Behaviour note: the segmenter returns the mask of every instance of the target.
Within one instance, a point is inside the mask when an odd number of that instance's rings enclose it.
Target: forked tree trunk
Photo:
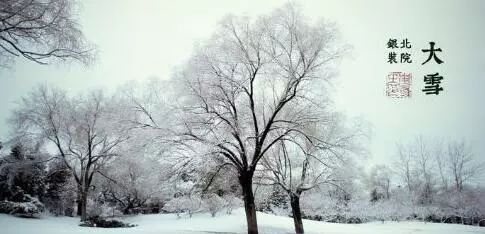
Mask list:
[[[252,175],[241,175],[239,178],[240,184],[242,188],[244,203],[246,217],[248,234],[258,234],[258,229],[256,213],[256,209],[254,201],[254,196],[252,188]]]
[[[290,201],[292,209],[292,213],[294,222],[295,229],[295,233],[300,234],[304,233],[302,218],[302,216],[300,206],[300,198],[297,194],[291,193],[290,196]]]

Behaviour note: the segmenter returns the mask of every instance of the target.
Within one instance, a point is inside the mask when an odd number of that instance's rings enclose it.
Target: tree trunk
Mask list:
[[[292,213],[295,227],[295,233],[300,234],[304,233],[302,218],[302,216],[300,206],[300,199],[299,195],[293,193],[291,194],[290,195],[290,201],[292,209]]]
[[[77,184],[77,188],[76,201],[77,206],[76,215],[80,217],[81,216],[82,204],[81,197],[82,197],[81,193],[82,195],[82,190],[80,184]]]
[[[256,213],[256,209],[254,201],[254,196],[252,188],[252,175],[241,175],[239,179],[240,180],[240,184],[242,188],[244,202],[247,225],[247,228],[248,234],[258,234],[258,229]]]
[[[81,221],[86,221],[87,217],[87,191],[83,192],[82,191],[81,200]]]
[[[76,199],[77,206],[77,210],[76,212],[77,216],[81,216],[82,212],[81,213],[82,209],[82,204],[80,192],[78,192],[77,201]]]
[[[84,188],[84,187],[80,185],[78,186],[77,205],[77,215],[81,217],[81,221],[86,221],[87,217],[87,208],[88,188]]]

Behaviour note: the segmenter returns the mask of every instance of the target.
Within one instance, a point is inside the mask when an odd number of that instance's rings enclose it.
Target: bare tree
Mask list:
[[[436,157],[440,152],[440,145],[428,139],[426,139],[422,136],[418,136],[413,141],[406,145],[398,144],[398,153],[399,159],[395,164],[396,169],[407,185],[409,191],[419,194],[419,199],[421,203],[432,203],[433,190],[436,184]]]
[[[307,130],[307,134],[301,138],[282,139],[273,149],[268,152],[268,155],[262,158],[262,167],[257,176],[260,184],[267,185],[278,185],[288,194],[290,201],[296,233],[304,233],[300,203],[300,199],[303,192],[313,189],[322,185],[330,185],[341,189],[338,184],[340,179],[338,171],[347,160],[349,151],[358,149],[356,142],[363,136],[360,128],[354,128],[355,132],[351,134],[343,128],[343,120],[336,114],[317,125],[309,126],[312,129]]]
[[[440,190],[445,193],[448,193],[449,185],[453,185],[453,188],[458,192],[462,192],[464,188],[465,184],[469,183],[478,178],[484,171],[485,165],[475,158],[469,146],[463,141],[452,141],[445,144],[441,141],[433,141],[420,136],[409,144],[405,145],[399,144],[398,148],[399,159],[394,166],[404,181],[408,185],[409,191],[418,195],[419,202],[428,204],[432,202],[434,195],[437,195],[436,190]],[[436,186],[439,180],[441,186]]]
[[[426,140],[422,136],[418,136],[415,140],[416,151],[415,151],[417,158],[417,170],[421,178],[421,202],[426,203],[431,203],[432,201],[434,181],[434,169],[433,152],[431,142]]]
[[[58,153],[57,157],[61,158],[72,173],[78,186],[78,212],[81,216],[81,221],[87,218],[86,207],[88,197],[94,175],[114,157],[119,155],[118,150],[120,146],[127,138],[125,131],[118,123],[114,107],[109,105],[108,101],[101,92],[93,92],[88,95],[75,99],[68,98],[63,91],[42,86],[36,89],[23,99],[20,106],[15,112],[11,120],[15,125],[19,137],[31,136],[46,140],[56,148]]]
[[[321,22],[315,25],[309,25],[302,16],[300,11],[291,5],[287,5],[268,16],[263,16],[254,21],[247,18],[228,17],[224,19],[214,37],[199,49],[180,73],[178,78],[183,81],[188,95],[181,98],[184,102],[184,122],[180,141],[192,146],[204,145],[210,154],[223,156],[228,164],[237,172],[243,195],[246,214],[248,233],[258,233],[255,202],[252,187],[254,173],[259,162],[270,149],[281,141],[292,137],[309,135],[305,127],[319,121],[315,116],[324,104],[315,101],[325,93],[323,87],[317,85],[329,80],[333,73],[333,62],[341,56],[342,48],[336,45],[336,31],[333,25]]]
[[[485,166],[485,164],[476,161],[468,145],[463,141],[460,142],[456,141],[448,144],[448,148],[447,152],[448,156],[448,168],[451,174],[451,178],[454,183],[454,186],[457,191],[461,192],[464,187],[464,183],[468,182],[475,179],[483,173]]]
[[[446,167],[447,165],[445,157],[445,150],[441,141],[437,145],[436,143],[436,148],[434,152],[434,156],[435,158],[439,176],[441,181],[441,185],[444,190],[448,190],[449,180],[447,173],[447,169]]]
[[[414,165],[413,156],[412,154],[407,147],[402,144],[398,143],[397,146],[398,155],[398,159],[394,164],[394,168],[397,172],[399,176],[403,179],[406,185],[406,186],[410,192],[413,191],[414,187],[414,182],[412,177]]]
[[[75,60],[87,64],[93,59],[93,46],[86,41],[78,23],[74,16],[74,0],[2,0],[0,3],[0,65],[8,67],[15,57],[22,57],[40,64],[48,64],[56,60],[59,61]]]

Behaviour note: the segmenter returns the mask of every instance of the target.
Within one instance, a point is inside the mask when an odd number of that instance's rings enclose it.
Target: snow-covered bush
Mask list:
[[[210,194],[206,196],[205,196],[203,200],[207,210],[209,211],[213,218],[214,217],[215,217],[218,212],[222,210],[225,206],[225,203],[226,201],[216,194]]]
[[[136,226],[136,225],[125,223],[118,220],[111,219],[107,219],[103,217],[99,216],[92,216],[87,219],[87,220],[80,224],[80,226],[91,227],[110,228],[115,228],[132,227]]]
[[[230,194],[228,195],[223,196],[224,201],[224,208],[226,209],[226,213],[229,214],[231,214],[234,209],[237,208],[242,207],[243,205],[243,200],[231,194]]]
[[[16,143],[11,149],[11,153],[0,158],[0,200],[7,200],[17,202],[21,201],[23,198],[23,194],[30,194],[31,196],[40,197],[44,195],[45,187],[45,164],[41,163],[47,156],[43,153],[35,146],[30,146],[26,144]]]
[[[29,195],[24,195],[24,201],[19,202],[7,201],[1,201],[0,204],[0,213],[10,214],[13,215],[21,217],[27,217],[31,218],[34,217],[38,217],[44,210],[44,205],[36,198],[32,197]]]
[[[169,187],[163,184],[164,179],[161,173],[156,172],[169,170],[155,160],[141,153],[136,154],[130,151],[130,155],[139,155],[139,157],[121,157],[112,162],[105,170],[104,174],[108,177],[98,182],[102,196],[104,201],[111,203],[124,214],[148,213],[148,206],[151,200],[156,200],[164,195],[161,188]]]
[[[167,212],[172,213],[176,213],[179,218],[181,213],[187,213],[191,218],[194,213],[196,213],[204,211],[204,201],[197,195],[194,195],[190,196],[182,196],[174,198],[167,202],[163,208],[162,209]]]
[[[117,207],[109,203],[102,203],[98,201],[90,199],[89,198],[87,206],[88,212],[91,216],[112,217],[118,216],[122,216],[123,214]]]
[[[289,204],[289,197],[286,191],[284,191],[280,186],[274,185],[276,186],[261,186],[257,187],[256,200],[257,209],[263,212],[270,213],[278,215],[290,215],[291,211]]]

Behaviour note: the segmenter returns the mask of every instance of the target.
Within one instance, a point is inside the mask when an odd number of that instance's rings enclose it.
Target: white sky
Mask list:
[[[299,2],[307,16],[311,18],[323,17],[336,22],[340,27],[343,39],[354,47],[352,55],[343,61],[337,83],[335,99],[337,107],[351,116],[361,116],[373,124],[372,142],[369,147],[373,163],[388,162],[394,158],[395,144],[399,140],[408,141],[418,135],[448,139],[467,139],[474,147],[474,152],[483,158],[485,153],[485,110],[483,106],[485,82],[484,72],[485,68],[485,33],[483,29],[485,1],[476,0],[460,1],[407,1],[316,0]],[[0,121],[5,120],[17,100],[38,84],[51,83],[73,92],[77,92],[92,88],[112,89],[129,80],[141,80],[151,77],[169,78],[174,67],[181,64],[190,56],[194,43],[211,35],[218,21],[228,13],[239,15],[243,14],[251,16],[267,13],[285,3],[285,1],[235,1],[213,0],[209,1],[103,0],[85,0],[79,16],[86,36],[99,47],[99,59],[93,67],[85,68],[75,66],[42,66],[21,60],[10,70],[0,70]],[[413,98],[401,100],[391,99],[384,95],[386,74],[393,71],[413,72]],[[413,63],[409,65],[386,64],[387,54],[386,42],[390,38],[408,38],[413,46],[411,50]],[[436,72],[444,76],[443,86],[445,90],[438,96],[422,94],[423,75]],[[439,65],[432,63],[420,65],[428,56],[419,50],[428,47],[428,41],[433,41],[444,51],[438,56],[446,63]],[[8,136],[7,126],[2,123],[0,127],[0,139]]]

